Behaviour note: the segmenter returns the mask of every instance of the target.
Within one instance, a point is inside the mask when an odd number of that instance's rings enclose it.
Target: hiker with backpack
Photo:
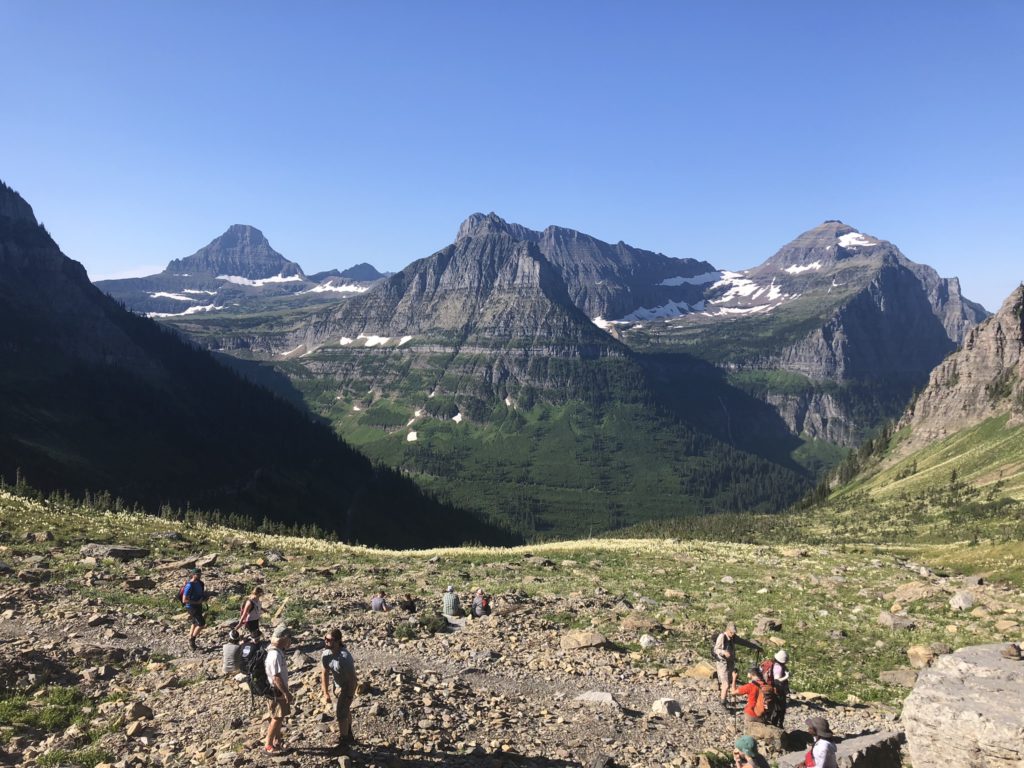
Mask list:
[[[179,592],[180,599],[190,617],[191,625],[188,641],[189,648],[193,651],[197,650],[197,638],[206,624],[204,613],[208,596],[201,578],[201,570],[197,568],[192,571],[188,580]]]
[[[475,618],[481,618],[486,615],[490,615],[491,611],[489,596],[485,595],[481,587],[476,590],[471,605],[471,615]]]
[[[454,617],[460,617],[465,615],[461,607],[459,596],[454,590],[454,585],[448,585],[442,597],[442,615],[447,618]]]
[[[770,682],[774,686],[776,694],[775,710],[769,723],[783,729],[789,694],[789,687],[788,654],[784,648],[776,653],[772,660],[767,660],[762,666],[762,670],[767,664],[771,675]]]
[[[282,623],[273,630],[270,646],[267,650],[264,664],[266,680],[269,684],[271,695],[269,706],[270,721],[267,729],[264,752],[269,755],[286,755],[281,736],[284,718],[289,716],[294,698],[288,687],[288,666],[285,652],[291,647],[292,639],[290,630]]]
[[[723,708],[728,709],[727,697],[730,691],[735,685],[735,671],[736,653],[735,648],[737,644],[760,651],[764,649],[758,644],[738,636],[735,623],[728,622],[724,631],[716,635],[712,647],[712,656],[715,662],[716,671],[720,684],[720,703]]]
[[[355,742],[352,730],[351,704],[356,691],[357,677],[353,657],[343,644],[340,629],[335,628],[329,631],[324,638],[325,647],[321,659],[321,677],[322,691],[325,704],[330,704],[332,681],[337,690],[335,714],[339,729],[339,746],[344,747]]]
[[[811,717],[806,720],[808,731],[813,739],[812,748],[806,753],[804,765],[810,768],[837,768],[837,749],[835,744],[831,741],[834,737],[827,720],[821,717]]]
[[[259,625],[259,621],[262,615],[262,607],[261,600],[263,593],[262,587],[256,586],[243,603],[239,621],[235,628],[236,630],[240,631],[244,628],[252,638],[258,641],[262,635]]]
[[[774,712],[775,698],[774,688],[766,682],[760,666],[754,664],[748,672],[748,683],[734,689],[734,695],[747,696],[747,702],[744,708],[744,721],[749,722],[767,723]]]

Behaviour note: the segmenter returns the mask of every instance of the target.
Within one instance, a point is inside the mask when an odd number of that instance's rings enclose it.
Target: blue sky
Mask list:
[[[151,272],[202,247],[234,222],[259,226],[275,248],[310,271],[367,261],[392,271],[449,243],[466,214],[487,210],[538,229],[552,223],[728,269],[755,265],[802,231],[832,217],[897,244],[907,256],[961,278],[965,294],[994,310],[1024,275],[1020,228],[1024,218],[1024,2],[999,2],[730,2],[304,3],[0,0],[0,43],[6,72],[0,80],[0,177],[24,195],[68,255],[84,263],[94,278]]]

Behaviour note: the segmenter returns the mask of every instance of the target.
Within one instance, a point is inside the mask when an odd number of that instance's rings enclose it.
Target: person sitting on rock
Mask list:
[[[771,711],[771,703],[768,696],[774,697],[774,691],[765,683],[762,671],[759,666],[753,665],[748,672],[748,683],[734,689],[733,693],[740,696],[745,695],[747,700],[744,710],[744,720],[748,722],[755,722],[766,723]]]
[[[371,600],[370,607],[372,612],[385,612],[389,611],[391,607],[386,600],[386,593],[384,590],[380,590]]]
[[[339,729],[339,746],[343,747],[355,742],[352,730],[351,704],[356,691],[357,677],[353,657],[343,644],[340,629],[335,628],[329,631],[324,638],[325,647],[321,659],[321,680],[323,697],[326,704],[331,704],[331,682],[338,689],[335,713]]]
[[[759,753],[757,744],[754,738],[748,735],[743,735],[736,739],[734,746],[733,753],[734,764],[735,768],[770,768],[767,759]]]
[[[806,756],[804,764],[810,768],[838,768],[837,761],[837,747],[830,739],[834,738],[827,720],[821,717],[811,717],[806,720],[808,731],[813,739],[813,744]]]
[[[190,617],[191,625],[188,641],[189,648],[193,651],[197,650],[197,638],[206,624],[204,613],[206,603],[208,599],[204,583],[201,579],[201,569],[194,569],[182,591],[182,602]]]
[[[491,610],[489,597],[485,595],[482,588],[477,588],[471,604],[471,615],[475,618],[480,618],[486,615],[490,615]]]
[[[727,697],[730,689],[734,687],[736,682],[735,665],[736,656],[735,649],[736,644],[758,650],[763,650],[761,646],[738,636],[735,623],[728,622],[724,631],[716,636],[713,652],[717,674],[720,684],[720,703],[723,708],[727,708]]]
[[[417,604],[411,593],[405,593],[404,597],[399,601],[398,606],[400,609],[407,613],[412,614],[416,613],[417,609]]]
[[[259,623],[262,613],[262,609],[261,600],[263,593],[262,587],[256,586],[242,604],[239,622],[234,629],[241,630],[244,628],[253,639],[258,641],[262,635]]]
[[[442,597],[442,615],[446,617],[460,617],[464,615],[460,602],[458,594],[454,592],[454,585],[448,585]]]
[[[776,696],[775,705],[770,724],[783,728],[789,693],[789,686],[788,655],[786,650],[782,649],[775,654],[772,669],[772,677]]]

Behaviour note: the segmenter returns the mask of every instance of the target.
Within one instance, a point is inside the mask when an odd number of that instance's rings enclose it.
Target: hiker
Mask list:
[[[461,607],[459,597],[457,593],[455,593],[453,585],[448,585],[442,597],[442,614],[446,617],[460,617],[465,615]]]
[[[386,594],[384,590],[380,590],[371,600],[370,607],[372,612],[388,612],[391,608],[386,599]]]
[[[837,768],[837,747],[830,739],[834,738],[827,720],[821,717],[811,717],[806,720],[808,731],[813,739],[813,745],[806,755],[804,764],[810,768]]]
[[[759,753],[755,739],[748,735],[743,735],[736,739],[734,745],[733,754],[734,764],[735,768],[769,768],[769,764],[766,758]]]
[[[239,621],[235,628],[237,630],[245,629],[253,639],[258,641],[262,635],[259,625],[259,621],[262,615],[262,607],[261,600],[263,593],[262,587],[256,586],[243,603]]]
[[[783,729],[784,720],[788,702],[789,688],[788,654],[784,648],[775,654],[772,666],[772,682],[775,688],[776,697],[775,709],[769,723]]]
[[[265,662],[265,670],[273,696],[269,703],[269,711],[270,721],[267,729],[264,752],[269,755],[278,755],[285,754],[281,735],[284,718],[289,715],[294,698],[288,687],[288,668],[285,653],[292,645],[292,637],[286,625],[282,624],[274,628]]]
[[[477,588],[471,604],[471,615],[475,618],[480,618],[491,613],[490,602],[489,597],[484,594],[482,588]]]
[[[748,683],[734,689],[734,695],[747,695],[747,702],[744,708],[744,721],[749,722],[756,722],[765,723],[773,711],[774,693],[771,686],[767,685],[764,679],[762,670],[759,666],[753,665],[748,672]]]
[[[189,648],[194,651],[198,649],[196,640],[206,623],[204,614],[205,604],[208,599],[204,584],[201,579],[201,569],[193,569],[181,593],[183,604],[190,617],[191,625],[188,641]]]
[[[760,645],[751,642],[737,635],[735,622],[728,622],[724,631],[717,635],[713,647],[713,654],[718,678],[720,682],[720,703],[723,708],[728,708],[727,697],[731,688],[735,686],[735,645],[739,644],[759,651],[763,650]]]
[[[399,608],[407,613],[412,614],[417,613],[417,604],[411,593],[405,593],[404,597],[399,601],[398,606]]]
[[[353,657],[343,645],[340,629],[331,629],[324,638],[325,647],[321,659],[321,679],[323,696],[325,704],[331,704],[331,681],[338,688],[335,714],[339,729],[339,747],[355,743],[352,729],[351,704],[356,691],[357,678]]]

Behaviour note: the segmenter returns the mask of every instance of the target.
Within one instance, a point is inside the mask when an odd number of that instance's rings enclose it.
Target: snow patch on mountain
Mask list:
[[[875,245],[876,241],[870,239],[858,232],[850,232],[839,237],[837,242],[839,246],[844,248],[870,246]]]
[[[671,301],[661,306],[652,308],[642,307],[623,317],[619,322],[626,322],[645,321],[657,319],[675,318],[693,311],[693,307],[689,304],[685,302],[675,302]]]
[[[324,283],[302,292],[299,294],[332,292],[343,293],[362,293],[368,290],[368,286],[363,286],[347,284],[342,285],[330,283]]]
[[[189,315],[204,312],[216,311],[225,308],[212,304],[207,305],[190,307],[179,313],[147,313],[147,317],[152,318],[175,317]]]
[[[390,341],[390,337],[386,337],[375,335],[368,335],[360,334],[357,339],[365,339],[364,347],[371,347],[383,345]]]
[[[402,346],[412,339],[414,337],[406,335],[408,336],[403,336],[399,341],[397,345],[398,346]]]
[[[286,276],[279,274],[271,277],[259,279],[251,279],[235,275],[218,275],[216,279],[235,284],[256,287],[261,287],[266,284],[296,282],[302,282],[304,278],[299,275]]]
[[[407,442],[414,442],[418,440],[418,436],[416,431],[410,431],[406,437]]]
[[[793,265],[784,269],[784,271],[790,274],[799,274],[806,271],[813,270],[819,270],[822,268],[822,264],[819,260],[806,265]]]
[[[347,337],[341,337],[339,342],[341,346],[347,346],[353,343],[354,339]]]
[[[461,423],[463,420],[463,416],[461,412],[453,416],[452,419],[455,423]]]
[[[152,298],[164,298],[173,299],[173,300],[190,302],[195,300],[193,298],[179,294],[166,292],[153,292],[148,294]]]
[[[183,289],[181,293],[187,294],[208,295],[212,296],[217,294],[219,292],[215,291],[198,289]]]
[[[691,277],[674,277],[663,280],[657,285],[673,287],[686,284],[693,285],[702,285],[723,279],[723,271],[714,271]]]
[[[722,278],[713,284],[711,288],[725,288],[729,289],[716,301],[721,302],[727,302],[741,297],[745,298],[750,296],[757,291],[759,287],[756,282],[745,277],[740,273],[728,271],[722,271]]]

